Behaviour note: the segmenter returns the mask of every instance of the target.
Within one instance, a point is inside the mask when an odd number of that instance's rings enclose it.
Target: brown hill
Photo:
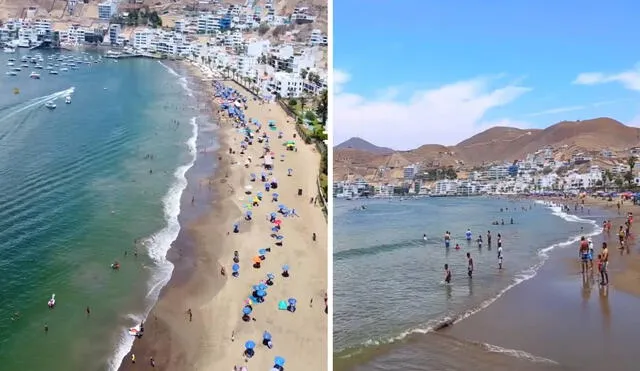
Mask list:
[[[334,149],[334,178],[339,181],[353,166],[358,169],[357,174],[376,181],[375,176],[380,177],[380,167],[403,167],[412,163],[420,163],[427,167],[452,166],[462,169],[489,163],[522,159],[528,154],[548,146],[560,151],[559,155],[563,158],[568,158],[573,154],[580,152],[596,153],[604,149],[622,153],[632,147],[640,145],[640,128],[627,126],[611,118],[598,118],[584,121],[564,121],[543,129],[521,129],[505,127],[493,127],[451,147],[430,144],[408,151],[398,151],[391,154],[377,155],[362,151],[352,150],[344,157],[342,149]]]

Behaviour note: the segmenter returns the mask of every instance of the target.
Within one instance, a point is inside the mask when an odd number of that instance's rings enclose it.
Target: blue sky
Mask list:
[[[640,28],[638,24],[640,1],[510,1],[496,0],[432,1],[336,0],[333,5],[334,105],[334,139],[336,144],[353,136],[359,136],[376,144],[405,150],[429,143],[454,144],[491,126],[545,127],[560,121],[608,116],[630,125],[640,126]]]

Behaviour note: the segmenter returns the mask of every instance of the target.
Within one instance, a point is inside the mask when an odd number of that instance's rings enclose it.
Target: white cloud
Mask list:
[[[588,108],[585,106],[569,106],[565,107],[561,107],[537,112],[525,115],[527,117],[535,117],[540,116],[560,113],[577,111],[582,110]]]
[[[500,107],[510,103],[532,89],[517,84],[510,84],[492,89],[491,84],[496,82],[497,77],[482,77],[466,81],[460,81],[433,89],[414,92],[409,100],[405,101],[398,100],[393,94],[375,99],[368,99],[362,96],[345,91],[345,85],[350,79],[349,73],[339,70],[334,70],[334,139],[336,144],[351,137],[357,136],[381,146],[387,146],[397,149],[412,149],[424,144],[435,143],[449,145],[457,143],[481,131],[497,125],[519,127],[530,127],[525,123],[504,119],[493,122],[484,121],[485,114],[493,108]]]
[[[624,71],[619,73],[609,74],[598,72],[580,73],[573,82],[574,84],[583,85],[593,85],[609,83],[618,83],[622,85],[627,89],[636,91],[640,91],[640,65],[636,65],[635,67],[627,71]]]

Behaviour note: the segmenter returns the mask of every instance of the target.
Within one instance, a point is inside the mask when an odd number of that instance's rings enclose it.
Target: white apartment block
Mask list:
[[[313,46],[327,46],[328,44],[328,40],[327,35],[322,34],[321,30],[318,29],[314,29],[311,33],[309,40],[309,44]]]
[[[108,0],[99,4],[98,5],[98,18],[104,20],[108,20],[116,14],[118,5],[116,0]]]
[[[274,74],[274,76],[269,85],[270,90],[273,94],[277,94],[283,98],[288,98],[301,97],[303,90],[303,81],[301,77],[296,74],[279,71]]]
[[[210,13],[205,14],[201,14],[198,18],[197,23],[197,32],[200,34],[217,34],[220,30],[220,23],[221,17],[217,15]]]

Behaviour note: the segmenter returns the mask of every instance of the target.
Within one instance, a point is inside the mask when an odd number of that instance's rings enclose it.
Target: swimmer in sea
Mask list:
[[[455,246],[455,250],[460,250],[461,246],[460,248],[459,244],[456,244]]]
[[[423,240],[426,241],[427,241],[427,235],[425,234],[423,234]]]
[[[482,248],[483,240],[481,235],[479,235],[477,241],[476,241],[478,245],[478,248]]]
[[[470,253],[467,252],[466,257],[467,255],[468,265],[468,277],[471,278],[472,278],[473,271],[474,267],[473,259],[471,257]]]
[[[449,268],[448,264],[444,264],[445,276],[444,282],[447,284],[450,284],[451,282],[451,272]]]

